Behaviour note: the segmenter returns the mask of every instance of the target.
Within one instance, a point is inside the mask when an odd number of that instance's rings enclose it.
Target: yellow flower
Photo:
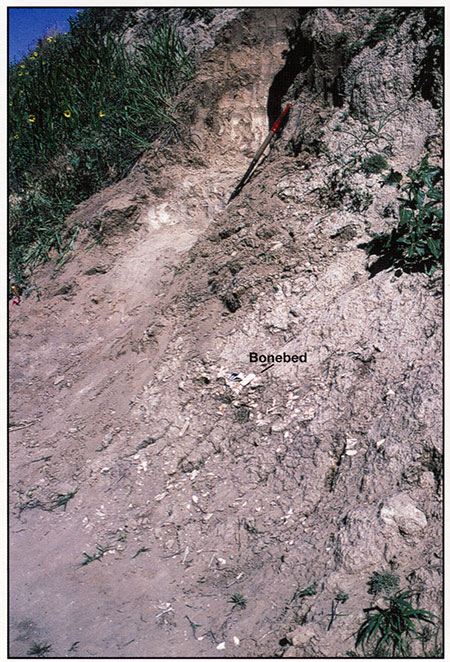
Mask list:
[[[17,134],[16,133],[13,137],[15,138],[13,139],[17,139],[15,140],[19,139],[19,135]]]
[[[23,76],[23,72],[19,72],[18,75],[19,76]]]
[[[13,104],[13,103],[11,100],[9,103],[9,106],[12,106]]]
[[[68,110],[63,111],[65,112],[63,113],[66,118],[70,118],[71,117],[71,113],[70,110],[66,109]]]
[[[34,60],[35,58],[36,57],[32,56],[31,55],[30,60]]]
[[[25,75],[29,75],[29,72],[27,71],[25,71]]]
[[[33,52],[33,56],[36,57],[38,57],[38,52],[34,51],[36,52]]]
[[[28,120],[31,124],[32,123],[34,122],[36,118],[35,119],[35,115],[31,114],[28,116]]]
[[[22,90],[19,91],[20,94],[24,94],[24,91]]]
[[[53,41],[52,37],[47,37],[46,40],[49,44],[50,43]]]
[[[25,69],[25,64],[21,64],[20,67],[20,68]]]
[[[99,116],[102,117],[104,117],[106,114],[104,110],[100,110],[99,112]]]

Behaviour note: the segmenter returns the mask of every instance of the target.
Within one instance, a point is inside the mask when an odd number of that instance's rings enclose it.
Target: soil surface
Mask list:
[[[398,190],[381,184],[381,176],[343,168],[349,149],[365,157],[367,126],[382,126],[369,148],[380,151],[390,144],[389,165],[404,174],[441,140],[441,110],[419,94],[410,99],[415,73],[426,54],[426,39],[412,44],[400,36],[361,51],[349,64],[340,60],[337,36],[344,33],[356,40],[372,28],[378,10],[266,9],[231,11],[215,29],[191,85],[183,93],[179,108],[191,118],[183,140],[172,146],[156,144],[124,179],[81,204],[67,222],[81,228],[72,258],[56,270],[54,260],[34,271],[32,293],[10,309],[10,656],[27,658],[34,643],[50,646],[50,657],[346,657],[354,646],[354,634],[375,602],[366,585],[374,572],[389,571],[398,575],[401,588],[415,590],[419,606],[440,615],[442,586],[441,274],[407,273],[393,267],[372,272],[362,244],[394,224]],[[288,123],[240,194],[226,206],[228,198],[266,134],[270,121],[288,101],[292,104]],[[329,91],[343,66],[342,101]],[[251,359],[254,354],[281,356],[273,365]],[[349,596],[333,620],[336,595]],[[393,88],[389,75],[395,62],[397,82]],[[345,173],[345,187],[336,172]],[[430,157],[439,163],[437,148]]]

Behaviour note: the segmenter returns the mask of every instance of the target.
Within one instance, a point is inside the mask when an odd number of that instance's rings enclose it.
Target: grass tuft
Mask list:
[[[396,657],[410,656],[410,644],[413,639],[422,640],[424,632],[418,629],[422,622],[434,625],[434,619],[438,618],[429,611],[413,607],[410,601],[415,592],[410,591],[403,591],[391,596],[384,596],[383,600],[387,601],[388,605],[385,609],[378,606],[364,609],[368,616],[356,633],[355,648],[361,647],[365,655],[367,651],[365,647],[370,646],[370,652],[372,656]]]
[[[233,605],[232,609],[238,607],[242,609],[245,609],[247,605],[247,600],[243,595],[239,593],[236,593],[231,596],[230,601]]]
[[[101,560],[101,559],[104,555],[111,548],[107,547],[102,547],[101,545],[97,544],[96,543],[97,552],[96,554],[90,555],[85,552],[83,552],[84,557],[85,557],[83,561],[81,562],[80,566],[84,566],[96,560]]]
[[[41,644],[34,642],[26,654],[32,657],[37,657],[41,658],[46,656],[46,654],[50,651],[51,647],[51,645],[45,644]]]

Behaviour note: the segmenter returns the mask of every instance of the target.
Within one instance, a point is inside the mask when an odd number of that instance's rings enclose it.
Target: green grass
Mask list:
[[[28,656],[41,658],[46,656],[46,655],[51,649],[51,645],[45,644],[41,644],[34,642],[30,648],[27,653]]]
[[[52,510],[62,506],[65,512],[67,504],[77,493],[78,489],[76,489],[72,492],[64,493],[59,493],[55,495],[54,500],[54,504]]]
[[[133,559],[137,557],[139,554],[150,551],[150,548],[145,547],[141,547],[131,558]]]
[[[97,550],[97,554],[90,555],[85,552],[83,552],[84,557],[85,557],[83,561],[81,562],[80,566],[84,566],[96,560],[101,560],[101,559],[104,555],[110,548],[108,547],[104,547],[98,544],[96,546]]]
[[[233,605],[232,609],[238,607],[242,609],[245,609],[247,605],[247,600],[243,595],[239,593],[236,593],[231,596],[230,601]]]
[[[145,149],[158,137],[167,142],[175,141],[179,135],[175,97],[193,74],[193,63],[186,54],[177,33],[170,25],[163,23],[155,30],[151,40],[131,53],[126,50],[122,41],[111,32],[99,35],[98,21],[88,20],[92,9],[86,9],[71,23],[71,32],[42,39],[30,55],[9,68],[9,156],[10,218],[9,232],[11,276],[19,283],[24,282],[32,266],[47,259],[54,249],[62,255],[73,248],[73,235],[65,231],[64,220],[77,204],[105,186],[124,177]]]
[[[356,633],[355,648],[361,647],[364,654],[369,652],[371,656],[392,657],[404,657],[410,655],[410,644],[413,639],[423,640],[424,631],[419,627],[423,623],[435,625],[434,621],[437,617],[429,611],[413,607],[410,600],[415,593],[411,591],[403,591],[391,596],[382,597],[389,605],[385,608],[377,606],[364,609],[368,616]]]
[[[24,492],[19,492],[19,510],[20,514],[23,510],[30,509],[39,508],[48,512],[52,512],[61,506],[66,512],[67,503],[78,493],[78,487],[72,492],[55,494],[51,497],[41,499],[35,493],[38,488],[34,487]]]

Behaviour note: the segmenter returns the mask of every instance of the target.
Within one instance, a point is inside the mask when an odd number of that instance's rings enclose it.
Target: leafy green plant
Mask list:
[[[407,176],[409,180],[400,187],[402,195],[399,199],[399,223],[387,234],[376,235],[365,247],[369,255],[378,254],[381,258],[369,268],[373,274],[389,266],[400,267],[407,271],[423,271],[430,276],[442,261],[443,249],[443,216],[442,201],[443,197],[441,185],[442,169],[429,163],[427,154],[422,160],[417,170],[409,169]]]
[[[403,591],[391,596],[382,597],[389,605],[384,609],[378,606],[366,608],[367,617],[356,633],[355,648],[361,647],[363,652],[366,653],[366,647],[370,646],[373,656],[408,656],[410,652],[410,644],[412,639],[422,639],[423,631],[418,630],[419,624],[424,623],[434,624],[435,615],[428,611],[413,607],[410,600],[415,593],[412,591]]]
[[[347,593],[340,591],[336,596],[336,601],[343,604],[348,600],[349,596]]]
[[[375,571],[368,582],[369,588],[368,592],[376,596],[383,592],[389,595],[398,590],[400,583],[400,579],[398,575],[389,571],[385,571],[379,572]]]
[[[242,609],[245,609],[247,605],[247,600],[243,595],[239,593],[236,593],[231,596],[230,601],[233,605],[232,609],[238,607]]]
[[[179,139],[179,123],[176,96],[193,74],[193,62],[185,53],[181,41],[173,27],[164,22],[160,23],[147,43],[132,53],[108,26],[115,27],[128,19],[125,14],[90,7],[71,20],[71,32],[42,39],[29,56],[9,67],[9,115],[8,119],[10,207],[9,241],[10,249],[10,273],[17,283],[24,282],[33,265],[48,259],[51,251],[63,254],[72,249],[79,228],[67,231],[64,221],[77,204],[102,188],[126,175],[144,150],[158,137],[167,143]],[[102,22],[102,10],[108,19]]]
[[[434,271],[436,264],[441,261],[443,249],[442,224],[443,215],[442,210],[442,191],[435,186],[442,175],[441,168],[429,165],[427,156],[422,159],[420,166],[417,171],[410,169],[408,173],[409,181],[401,189],[408,197],[400,199],[399,213],[400,221],[395,233],[389,238],[402,245],[405,261],[423,263],[427,273]]]
[[[294,595],[292,599],[292,601],[302,597],[308,597],[313,596],[317,594],[317,585],[315,581],[314,583],[307,587],[303,589],[298,588]]]

